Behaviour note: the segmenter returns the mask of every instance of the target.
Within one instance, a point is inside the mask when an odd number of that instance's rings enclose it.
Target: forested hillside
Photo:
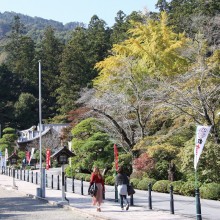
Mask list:
[[[86,25],[81,22],[77,22],[77,21],[64,24],[62,22],[51,20],[45,19],[38,17],[33,17],[14,12],[3,12],[5,13],[0,13],[0,37],[1,39],[5,37],[10,31],[11,29],[11,25],[15,16],[19,16],[21,22],[26,28],[26,33],[33,33],[35,29],[36,30],[40,31],[45,29],[46,27],[50,26],[60,32],[65,31],[69,31],[74,29],[79,26],[83,27]]]
[[[3,127],[12,127],[16,129],[28,128],[38,123],[38,60],[42,61],[42,113],[44,122],[71,122],[71,133],[66,133],[66,140],[72,140],[73,149],[76,156],[73,160],[72,169],[76,172],[90,172],[94,164],[104,169],[111,176],[114,172],[113,153],[112,149],[113,143],[117,143],[119,150],[119,162],[127,167],[127,172],[137,179],[151,178],[156,181],[168,179],[168,170],[175,167],[175,181],[188,182],[182,192],[192,194],[194,176],[193,159],[196,125],[211,125],[211,131],[207,141],[205,149],[199,162],[198,174],[200,183],[219,183],[220,155],[220,24],[220,1],[190,0],[172,0],[167,2],[163,0],[158,0],[159,13],[143,12],[132,12],[129,16],[119,11],[115,18],[115,24],[111,27],[107,27],[105,21],[94,15],[86,27],[77,22],[76,28],[67,30],[67,26],[51,21],[38,18],[38,22],[31,24],[33,18],[26,18],[29,22],[25,23],[25,15],[22,20],[18,15],[13,17],[11,25],[4,29],[8,34],[7,42],[1,43],[0,88],[0,122]],[[48,22],[49,26],[43,26]]]

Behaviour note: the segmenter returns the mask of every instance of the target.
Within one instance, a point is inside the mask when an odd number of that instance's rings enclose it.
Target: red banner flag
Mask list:
[[[46,152],[46,169],[49,170],[50,166],[50,149],[47,149]]]
[[[26,163],[28,163],[29,165],[30,159],[30,152],[28,151],[26,151]]]
[[[114,144],[114,152],[115,166],[116,170],[118,170],[118,150],[116,144]]]

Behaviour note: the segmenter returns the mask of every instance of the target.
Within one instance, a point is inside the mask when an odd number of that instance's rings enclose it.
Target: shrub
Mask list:
[[[181,194],[181,189],[183,185],[185,182],[181,180],[177,181],[171,182],[171,184],[173,187],[173,193],[176,194]],[[170,186],[169,185],[167,190],[169,191],[170,190]]]
[[[182,195],[191,196],[195,196],[195,182],[193,181],[187,181],[189,182],[185,182],[182,186],[180,190],[180,192]],[[202,185],[199,181],[198,184],[199,187]]]
[[[139,179],[140,180],[144,177],[148,177],[147,173],[145,172],[140,171],[136,171],[134,172],[130,175],[131,180],[132,179]]]
[[[65,170],[65,174],[68,178],[72,178],[75,174],[69,165]],[[54,163],[53,166],[55,165]]]
[[[168,180],[160,180],[158,181],[153,185],[152,190],[155,191],[165,193],[169,192],[168,191],[167,189],[171,182]]]
[[[137,189],[144,190],[148,190],[148,184],[151,183],[152,185],[153,186],[156,181],[155,179],[149,178],[144,178],[140,181],[139,182],[137,186]]]
[[[134,188],[137,188],[137,186],[140,181],[141,180],[137,178],[134,178],[130,179],[131,184],[132,183]]]
[[[90,182],[90,179],[91,175],[90,174],[86,174],[85,177],[85,181]]]
[[[207,199],[219,200],[220,198],[220,184],[216,183],[209,183],[207,184],[203,184],[200,189],[200,193],[202,198]]]
[[[82,179],[85,181],[87,181],[89,177],[89,180],[91,175],[86,173],[76,173],[75,175],[75,179],[81,180]]]
[[[105,179],[105,184],[108,185],[114,185],[115,184],[115,180],[114,176],[107,176]]]

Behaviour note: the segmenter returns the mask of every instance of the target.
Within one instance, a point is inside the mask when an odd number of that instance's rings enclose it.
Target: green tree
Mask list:
[[[89,118],[82,121],[72,129],[73,138],[72,141],[73,150],[76,155],[74,159],[74,169],[79,169],[77,170],[91,172],[94,165],[96,165],[102,168],[107,170],[112,168],[112,162],[114,161],[113,148],[113,144],[110,140],[110,137],[105,133],[100,130],[100,122],[93,118]]]
[[[0,106],[0,122],[2,127],[9,126],[15,126],[14,114],[14,104],[17,99],[17,97],[19,94],[21,88],[20,88],[22,84],[18,76],[9,71],[6,65],[1,65],[0,68],[0,101],[1,99]]]
[[[157,7],[159,7],[161,11],[165,10],[168,12],[170,19],[170,24],[174,26],[175,26],[176,33],[177,32],[181,32],[185,31],[188,33],[193,34],[191,31],[191,26],[193,18],[194,17],[200,15],[209,16],[207,17],[212,17],[219,14],[220,8],[220,2],[217,0],[208,1],[204,0],[172,0],[168,2],[162,0],[158,0]],[[164,5],[164,1],[165,3],[165,8]]]
[[[121,42],[125,40],[128,36],[127,32],[129,28],[129,25],[127,21],[126,23],[126,18],[127,18],[126,14],[122,11],[118,11],[117,16],[115,18],[115,22],[113,26],[112,25],[112,29],[111,40],[112,44]]]
[[[18,75],[18,76],[22,81],[22,86],[21,91],[26,92],[34,92],[36,93],[37,74],[32,74],[36,72],[35,69],[36,65],[34,61],[35,55],[35,45],[33,40],[29,37],[28,36],[24,36],[24,27],[22,23],[20,22],[20,18],[17,16],[15,16],[14,19],[12,26],[12,30],[10,35],[9,37],[9,41],[5,47],[5,49],[7,53],[7,58],[6,63],[11,71],[16,74]]]
[[[69,111],[75,108],[75,100],[77,100],[79,96],[78,93],[81,88],[85,87],[88,81],[89,67],[87,59],[88,53],[88,40],[85,28],[77,28],[73,33],[72,39],[65,46],[62,56],[62,60],[60,66],[61,73],[59,80],[60,85],[57,91],[58,96],[57,98],[57,102],[60,106],[59,111],[62,115],[66,115]]]
[[[16,141],[18,137],[16,133],[16,130],[10,127],[6,127],[8,128],[3,129],[3,135],[1,139],[0,140],[0,150],[1,152],[5,152],[6,147],[8,150],[9,157],[13,152],[14,152],[16,148],[16,144],[15,141]]]
[[[82,88],[87,87],[91,87],[91,82],[97,75],[97,70],[93,68],[97,62],[104,59],[107,55],[110,48],[109,37],[109,30],[105,28],[106,23],[102,20],[100,20],[97,16],[93,16],[89,24],[88,29],[80,28],[75,29],[73,33],[73,37],[65,47],[63,52],[61,65],[60,86],[57,90],[58,96],[58,103],[60,106],[59,110],[61,114],[67,114],[71,110],[76,108],[75,102],[79,97],[79,93]]]
[[[56,90],[59,86],[59,78],[60,74],[59,65],[60,65],[63,48],[63,44],[55,36],[54,29],[53,31],[52,27],[49,27],[45,30],[43,38],[40,44],[40,48],[39,55],[38,55],[42,63],[42,91],[43,107],[42,105],[44,119],[47,119],[52,118],[56,115],[56,111],[58,107],[56,103],[56,97],[57,95]]]
[[[110,32],[109,28],[106,28],[106,23],[101,18],[100,20],[98,16],[94,15],[91,19],[87,29],[88,39],[88,48],[87,61],[90,69],[89,72],[89,79],[90,81],[94,79],[97,75],[97,70],[94,69],[95,64],[100,61],[107,57],[109,53],[109,49],[111,48],[110,39]]]
[[[15,110],[15,114],[14,116],[17,121],[17,127],[21,129],[24,129],[30,127],[38,122],[38,104],[37,100],[32,94],[26,93],[21,93],[17,102],[16,101],[14,106]]]

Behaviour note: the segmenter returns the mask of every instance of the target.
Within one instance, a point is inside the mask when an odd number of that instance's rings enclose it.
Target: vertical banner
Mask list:
[[[46,152],[46,169],[49,170],[50,166],[50,156],[51,152],[50,149],[47,149]]]
[[[34,154],[35,148],[32,148],[30,157],[28,162],[30,166],[30,164],[31,160]]]
[[[25,154],[26,156],[26,163],[29,164],[30,160],[30,152],[28,151],[27,150]]]
[[[9,149],[5,148],[5,165],[8,160],[8,150]]]
[[[70,141],[68,141],[68,147],[71,152],[72,150],[72,142]],[[69,159],[69,165],[71,168],[71,156]]]
[[[207,138],[211,128],[211,126],[204,126],[198,125],[196,131],[195,145],[194,154],[194,168],[196,171],[198,161],[199,161],[200,156],[202,152]]]
[[[114,155],[115,165],[115,169],[118,170],[118,150],[116,144],[114,144]]]

